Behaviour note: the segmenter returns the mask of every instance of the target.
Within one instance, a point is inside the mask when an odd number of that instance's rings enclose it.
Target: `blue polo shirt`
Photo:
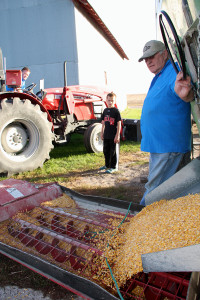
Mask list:
[[[25,88],[25,81],[22,77],[22,82],[21,89],[24,90]]]
[[[163,153],[174,152],[185,153],[191,150],[191,108],[190,103],[187,103],[178,97],[174,90],[176,74],[170,61],[168,60],[164,67],[153,79],[146,97],[144,101],[141,118],[141,132],[142,136],[141,147],[142,151],[153,153]]]

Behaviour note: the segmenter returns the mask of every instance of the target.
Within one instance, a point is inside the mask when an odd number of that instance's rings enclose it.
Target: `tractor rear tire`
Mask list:
[[[101,138],[101,129],[102,127],[101,123],[95,123],[91,125],[87,128],[87,129],[84,134],[84,142],[87,152],[94,153],[104,152],[103,151],[103,142]]]
[[[52,132],[52,123],[47,118],[47,113],[41,111],[40,106],[32,104],[29,100],[22,100],[19,98],[4,99],[1,101],[0,114],[0,173],[4,173],[8,175],[17,174],[21,172],[30,171],[42,166],[45,161],[50,158],[49,154],[53,146],[52,142],[54,135]]]

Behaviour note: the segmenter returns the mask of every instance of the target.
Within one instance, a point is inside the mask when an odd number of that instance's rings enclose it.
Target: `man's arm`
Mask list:
[[[181,72],[180,71],[177,75],[175,83],[175,87],[174,89],[176,93],[183,101],[188,102],[192,101],[194,98],[194,92],[192,88],[191,81],[191,79],[188,75],[185,80],[184,78],[183,80],[183,73]]]

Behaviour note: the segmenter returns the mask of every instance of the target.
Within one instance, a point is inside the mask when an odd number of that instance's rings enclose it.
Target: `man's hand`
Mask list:
[[[188,102],[192,101],[194,98],[194,91],[192,90],[191,79],[188,75],[185,80],[184,78],[183,80],[183,73],[181,72],[180,71],[177,75],[175,83],[175,91],[176,93],[183,101]]]

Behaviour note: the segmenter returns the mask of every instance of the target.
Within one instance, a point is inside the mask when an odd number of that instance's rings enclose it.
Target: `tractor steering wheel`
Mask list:
[[[35,88],[37,84],[33,83],[31,84],[27,87],[26,87],[24,91],[26,91],[31,92],[29,91],[33,90],[33,88]]]
[[[172,64],[177,74],[179,73],[179,69],[175,63],[174,59],[172,56],[172,52],[176,58],[178,64],[180,69],[183,73],[183,78],[186,78],[186,68],[185,61],[186,61],[183,49],[180,42],[179,38],[177,34],[174,26],[169,16],[166,12],[162,10],[160,15],[159,16],[159,21],[161,32],[165,46]],[[169,34],[163,20],[162,16],[164,16],[166,20],[173,36],[174,40],[172,38]],[[168,37],[168,42],[167,40]]]

